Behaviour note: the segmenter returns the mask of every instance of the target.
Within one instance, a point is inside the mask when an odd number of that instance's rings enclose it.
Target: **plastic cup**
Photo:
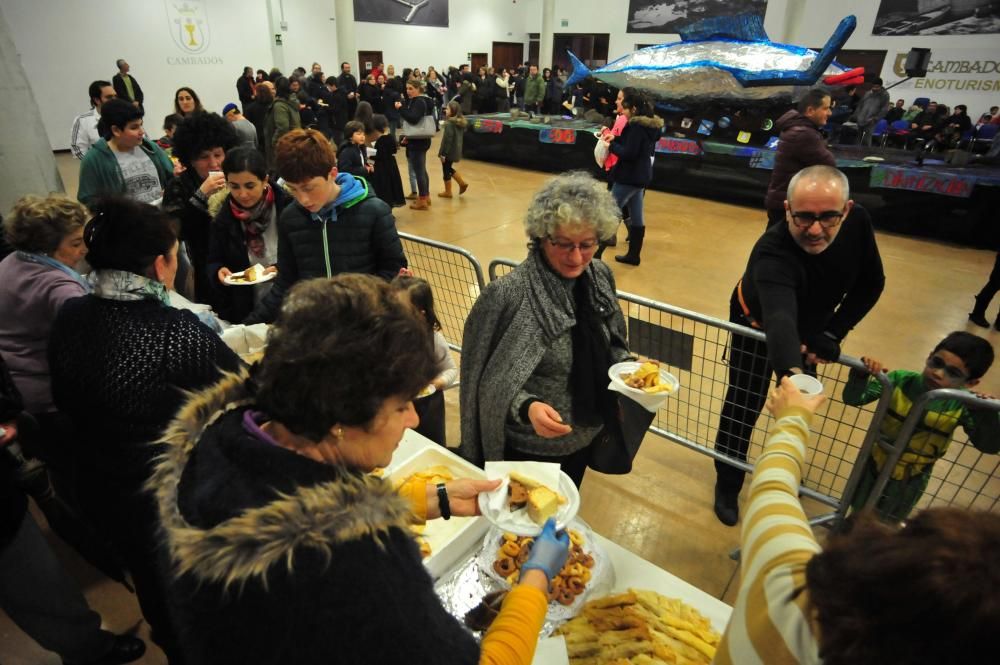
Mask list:
[[[823,385],[819,380],[812,376],[805,374],[792,374],[789,378],[793,384],[797,387],[802,394],[811,396],[823,393]]]

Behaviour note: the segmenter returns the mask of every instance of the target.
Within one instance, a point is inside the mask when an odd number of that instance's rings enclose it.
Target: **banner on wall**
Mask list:
[[[996,103],[997,96],[1000,91],[1000,49],[932,49],[926,76],[903,82],[890,91],[894,98],[903,98],[906,104],[911,104],[913,99],[923,97],[949,105],[966,104],[974,122],[980,113]],[[906,78],[904,65],[908,50],[904,47],[899,50],[890,50],[887,54],[882,74],[883,79],[887,82]]]
[[[881,0],[873,28],[873,34],[882,36],[923,35],[1000,34],[1000,12],[996,12],[997,0]]]
[[[757,14],[763,19],[768,0],[629,0],[629,7],[627,25],[627,33],[664,33],[673,34],[692,23],[702,19],[723,16],[733,16],[739,14]]]
[[[437,27],[448,27],[448,0],[354,0],[354,21]]]
[[[211,34],[209,28],[206,3],[201,0],[184,0],[184,2],[176,2],[172,0],[163,0],[167,16],[168,28],[174,42],[185,54],[196,54],[201,53],[209,46]]]

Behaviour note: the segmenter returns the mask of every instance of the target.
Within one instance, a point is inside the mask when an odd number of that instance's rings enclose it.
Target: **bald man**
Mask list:
[[[803,169],[792,177],[784,205],[786,222],[772,225],[755,244],[744,273],[732,294],[729,321],[764,331],[766,342],[733,333],[727,356],[729,363],[729,383],[716,440],[716,450],[745,462],[752,430],[764,404],[772,372],[779,379],[789,374],[814,372],[816,363],[837,361],[841,342],[878,301],[886,281],[869,214],[850,199],[847,177],[834,167],[819,165]],[[715,513],[722,523],[733,526],[739,520],[738,498],[746,473],[716,460]]]

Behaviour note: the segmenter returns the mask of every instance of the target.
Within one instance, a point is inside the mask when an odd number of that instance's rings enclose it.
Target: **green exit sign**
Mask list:
[[[562,19],[561,22],[561,27],[568,27],[569,23],[570,22],[566,19]]]

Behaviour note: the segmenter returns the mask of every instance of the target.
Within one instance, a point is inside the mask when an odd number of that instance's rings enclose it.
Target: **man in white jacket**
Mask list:
[[[89,93],[91,109],[77,116],[74,120],[71,132],[71,152],[78,160],[82,160],[87,151],[101,139],[97,126],[100,119],[100,109],[104,102],[117,97],[111,82],[98,80],[91,83],[89,87]]]

